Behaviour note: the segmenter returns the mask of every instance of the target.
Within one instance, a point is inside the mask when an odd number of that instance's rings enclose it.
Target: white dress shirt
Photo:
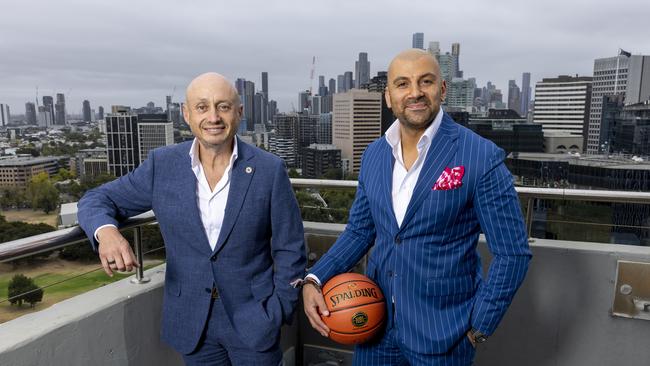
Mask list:
[[[418,158],[407,172],[403,159],[400,130],[401,126],[399,120],[394,121],[385,134],[386,141],[392,148],[392,152],[395,159],[392,175],[392,201],[394,213],[399,227],[401,225],[411,198],[430,145],[441,124],[443,115],[442,106],[431,124],[424,132],[417,144]],[[314,274],[308,274],[307,277],[312,278],[322,285],[319,279]]]
[[[234,138],[233,149],[229,163],[222,176],[213,189],[211,190],[209,185],[199,158],[199,141],[195,138],[189,153],[191,160],[192,169],[197,179],[196,195],[197,199],[197,204],[206,236],[213,251],[214,249],[222,227],[228,196],[232,172],[233,165],[238,156],[237,151],[237,138]]]
[[[410,201],[427,153],[433,139],[441,123],[443,114],[441,107],[438,113],[429,127],[424,132],[417,143],[418,157],[409,170],[406,169],[403,158],[400,130],[402,128],[398,120],[394,121],[385,134],[386,141],[392,148],[392,153],[395,160],[392,177],[392,200],[394,215],[400,228]]]
[[[238,157],[237,150],[237,138],[234,138],[233,149],[229,164],[212,191],[210,188],[199,157],[198,145],[199,141],[195,138],[189,152],[191,160],[191,167],[197,179],[196,196],[202,224],[212,250],[216,247],[216,243],[222,227],[228,196],[233,164]],[[95,232],[94,237],[98,242],[97,234],[103,227],[116,227],[113,224],[101,225]]]

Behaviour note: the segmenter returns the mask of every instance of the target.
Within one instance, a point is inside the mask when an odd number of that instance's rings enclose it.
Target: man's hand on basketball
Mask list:
[[[120,271],[132,271],[134,267],[139,267],[134,254],[128,242],[115,227],[109,226],[100,229],[97,233],[97,238],[99,242],[98,248],[99,258],[106,273],[112,277],[115,270]]]
[[[304,310],[311,325],[311,326],[323,336],[328,337],[330,330],[320,317],[322,316],[329,316],[329,311],[328,311],[322,294],[318,288],[311,284],[305,284],[302,289]]]

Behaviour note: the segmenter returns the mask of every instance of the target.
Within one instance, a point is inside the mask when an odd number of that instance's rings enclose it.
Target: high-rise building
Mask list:
[[[316,96],[311,96],[310,101],[309,113],[312,115],[321,115],[322,99],[325,98],[318,95],[314,95]]]
[[[439,42],[437,41],[430,41],[429,44],[427,51],[437,59],[440,55],[440,49]]]
[[[10,122],[10,109],[8,105],[6,104],[0,104],[0,127],[5,126],[7,126]]]
[[[521,117],[522,113],[520,110],[521,91],[515,80],[509,80],[508,93],[508,101],[507,105],[508,109],[512,110],[517,112]]]
[[[82,104],[82,110],[83,118],[84,122],[89,122],[92,120],[91,115],[91,111],[90,104],[88,100],[84,100]]]
[[[38,123],[39,127],[42,127],[47,128],[53,125],[54,121],[53,122],[53,117],[50,106],[39,106],[38,109]]]
[[[268,72],[263,72],[261,73],[262,81],[262,91],[267,99],[267,101],[269,96],[268,85]]]
[[[519,107],[520,115],[526,117],[529,110],[530,96],[530,73],[525,71],[522,75],[522,82],[520,102],[520,109]]]
[[[103,120],[104,118],[104,110],[103,106],[99,106],[98,109],[98,116],[97,116],[99,120]]]
[[[37,119],[36,108],[35,104],[31,102],[27,102],[25,105],[25,119],[27,123],[33,125],[37,124]]]
[[[43,105],[47,110],[48,111],[51,118],[51,122],[46,125],[45,127],[49,127],[54,124],[55,117],[55,113],[53,97],[49,96],[44,96],[42,97]]]
[[[412,48],[424,49],[424,33],[419,32],[417,33],[413,33],[412,38]]]
[[[474,104],[474,91],[476,87],[476,83],[475,78],[470,78],[466,80],[465,79],[456,77],[452,79],[450,83],[448,83],[447,94],[445,101],[445,106],[449,108],[450,110],[471,112]]]
[[[320,114],[317,126],[316,139],[316,143],[321,144],[332,144],[332,113],[323,113]]]
[[[336,93],[336,80],[332,78],[330,78],[329,81],[329,89],[328,87],[329,93],[327,94],[331,95],[335,93]]]
[[[66,125],[67,121],[66,112],[65,98],[64,94],[60,93],[56,94],[55,115],[55,124],[58,125]]]
[[[254,104],[255,86],[253,82],[246,80],[242,78],[238,78],[235,83],[243,108],[243,115],[241,121],[240,120],[239,132],[254,131]]]
[[[171,145],[174,144],[173,123],[167,119],[167,115],[163,113],[159,114],[141,114],[137,115],[137,135],[139,162],[141,164],[148,156],[150,151],[159,147]]]
[[[592,88],[592,78],[575,76],[560,75],[556,78],[545,78],[540,82],[536,83],[535,90],[534,115],[533,119],[534,123],[542,125],[543,132],[555,131],[568,133],[575,135],[584,136],[588,122]]]
[[[295,112],[302,113],[305,109],[309,109],[311,96],[309,90],[307,90],[299,92],[298,101],[298,110]]]
[[[463,73],[460,69],[459,61],[460,51],[460,44],[458,43],[452,43],[452,59],[454,63],[454,68],[455,72],[454,77],[458,77],[461,78],[463,77]]]
[[[355,87],[359,88],[363,85],[368,83],[370,78],[370,63],[368,60],[368,54],[365,52],[361,52],[359,55],[359,59],[355,63]]]
[[[358,173],[360,168],[361,157],[367,146],[373,141],[381,136],[381,93],[360,89],[362,90],[352,90],[345,93],[335,94],[334,99],[332,126],[332,142],[342,150],[342,159],[348,159],[351,161],[350,168],[353,173]]]
[[[340,171],[341,167],[341,150],[334,145],[328,144],[312,144],[307,147],[303,148],[302,165],[302,175],[306,178],[320,178],[329,170],[335,169]]]
[[[108,172],[118,177],[126,174],[134,169],[147,158],[149,152],[155,148],[173,144],[173,124],[167,120],[167,114],[133,114],[128,107],[112,106],[112,113],[106,116],[107,155],[108,159]]]
[[[303,113],[292,113],[288,114],[276,114],[273,121],[276,131],[270,142],[272,148],[271,152],[285,159],[285,163],[290,167],[301,167],[301,161],[300,155],[302,147],[303,148],[317,142],[317,127],[320,117]],[[292,153],[290,156],[286,146],[286,141],[291,141]],[[274,152],[273,148],[280,149]]]
[[[344,84],[344,88],[343,89],[345,93],[354,87],[353,80],[353,73],[350,71],[346,71],[344,74],[344,81],[343,79]]]
[[[271,120],[269,109],[269,102],[268,79],[268,72],[262,72],[261,77],[262,75],[262,88],[263,98],[262,107],[263,111],[262,112],[262,123],[266,123]]]
[[[336,92],[339,93],[347,91],[345,90],[344,89],[344,75],[342,74],[337,76],[337,87]]]
[[[321,96],[325,96],[328,95],[328,88],[325,84],[325,76],[323,75],[319,75],[319,83],[318,92],[317,94]]]
[[[593,84],[588,130],[587,153],[594,154],[602,151],[608,138],[605,134],[601,134],[602,105],[604,96],[621,94],[625,95],[625,104],[635,104],[650,98],[650,56],[632,55],[622,51],[619,56],[613,57],[596,59],[594,63]]]
[[[259,92],[254,95],[254,119],[253,117],[254,124],[262,124],[264,120],[264,117],[266,114],[265,98],[263,92]]]
[[[615,130],[610,133],[610,139],[611,151],[640,156],[646,156],[650,155],[650,99],[643,102],[631,104],[624,107],[617,116],[617,121]]]
[[[269,100],[268,107],[269,118],[268,121],[273,121],[274,116],[278,113],[277,106],[277,102],[274,100]]]
[[[372,92],[377,92],[381,94],[382,107],[381,110],[381,135],[383,135],[390,126],[395,120],[395,118],[390,108],[388,108],[385,97],[385,91],[387,84],[387,72],[383,71],[377,72],[377,76],[373,77],[367,85],[367,89]]]

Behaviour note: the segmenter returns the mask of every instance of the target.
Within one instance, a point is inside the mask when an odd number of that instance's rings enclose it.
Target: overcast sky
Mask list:
[[[615,56],[620,47],[635,54],[650,54],[650,0],[552,0],[432,1],[336,0],[306,1],[130,0],[44,0],[22,1],[3,1],[0,25],[0,102],[10,105],[12,114],[23,114],[25,101],[34,101],[38,85],[39,104],[43,95],[65,92],[68,113],[80,113],[83,99],[88,99],[93,109],[119,104],[140,107],[152,100],[158,106],[175,88],[174,101],[184,100],[184,88],[194,76],[207,71],[218,71],[233,80],[240,76],[252,81],[261,89],[261,71],[269,72],[269,98],[277,100],[281,111],[288,111],[297,101],[298,92],[309,88],[312,56],[316,56],[315,89],[320,75],[325,75],[327,80],[346,71],[352,71],[359,52],[368,52],[372,76],[385,69],[391,58],[401,50],[410,47],[413,32],[424,32],[425,48],[429,41],[439,41],[442,52],[449,51],[453,42],[461,43],[460,66],[466,77],[476,77],[479,87],[491,80],[507,96],[507,81],[514,78],[521,86],[521,73],[527,71],[532,73],[531,86],[543,78],[566,74],[592,75],[594,58]]]

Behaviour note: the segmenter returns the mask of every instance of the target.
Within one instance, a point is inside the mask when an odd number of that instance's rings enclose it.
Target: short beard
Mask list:
[[[405,112],[400,115],[396,114],[396,116],[402,125],[407,128],[416,131],[425,130],[432,124],[435,117],[440,110],[434,111],[425,123],[416,123],[408,118],[406,112]]]

